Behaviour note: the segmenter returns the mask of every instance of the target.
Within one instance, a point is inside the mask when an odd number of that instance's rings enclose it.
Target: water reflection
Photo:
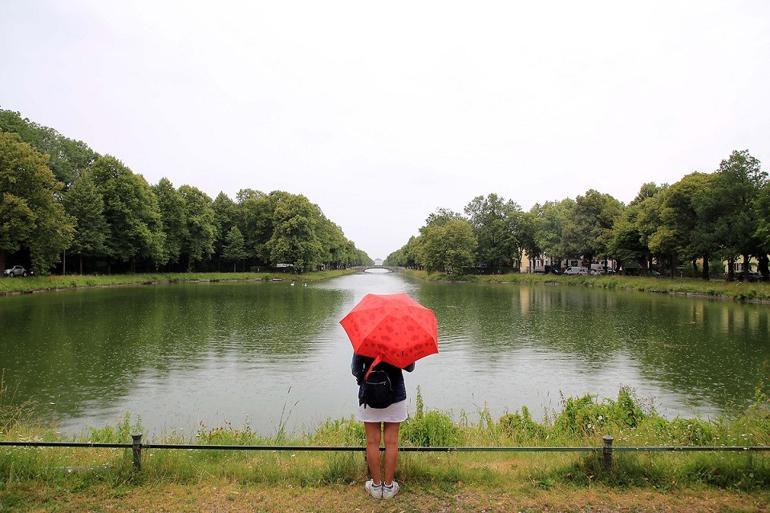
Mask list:
[[[755,387],[768,388],[767,376],[770,369],[770,350],[767,307],[696,299],[567,287],[463,285],[449,286],[427,284],[419,288],[419,299],[437,311],[444,351],[472,352],[474,361],[488,360],[487,366],[493,373],[498,367],[516,365],[509,358],[529,360],[525,369],[517,365],[518,371],[534,376],[553,375],[551,382],[544,385],[552,395],[571,388],[567,379],[593,383],[598,393],[607,384],[596,378],[613,379],[612,386],[632,385],[653,396],[670,415],[690,410],[703,413],[715,413],[721,409],[742,408],[751,400]]]
[[[115,413],[128,410],[141,415],[152,423],[174,424],[174,419],[165,417],[163,413],[200,412],[200,404],[207,403],[220,410],[230,391],[218,385],[235,373],[242,373],[231,386],[238,388],[249,386],[253,397],[268,389],[260,384],[266,368],[280,366],[291,373],[291,365],[304,362],[323,326],[337,309],[344,295],[341,291],[291,287],[286,284],[220,284],[216,285],[187,285],[79,291],[30,297],[11,298],[0,310],[0,322],[3,328],[0,352],[7,379],[16,387],[18,397],[34,399],[41,414],[50,419],[60,419],[66,428],[74,418],[76,424],[113,418]],[[150,392],[157,403],[174,406],[170,412],[148,402],[145,392]],[[230,420],[224,417],[202,414],[198,420]],[[239,408],[225,408],[230,414]]]

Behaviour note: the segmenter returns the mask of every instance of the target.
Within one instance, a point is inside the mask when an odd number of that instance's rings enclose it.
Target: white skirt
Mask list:
[[[366,422],[384,422],[399,423],[405,421],[407,417],[407,401],[403,400],[392,404],[385,408],[374,408],[363,405],[359,406],[357,417],[359,421]]]

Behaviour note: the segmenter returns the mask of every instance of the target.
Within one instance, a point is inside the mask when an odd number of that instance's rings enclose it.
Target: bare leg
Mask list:
[[[366,457],[371,477],[375,484],[381,483],[380,456],[381,423],[377,422],[364,422],[367,443],[366,448]]]
[[[389,484],[393,482],[398,456],[398,438],[400,423],[395,423],[385,422],[384,427],[385,453],[385,483]]]

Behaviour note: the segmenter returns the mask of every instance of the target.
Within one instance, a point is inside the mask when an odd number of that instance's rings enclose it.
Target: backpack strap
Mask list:
[[[366,381],[373,370],[374,367],[379,364],[382,360],[381,356],[377,356],[374,360],[365,374],[364,378],[364,382],[367,382]]]

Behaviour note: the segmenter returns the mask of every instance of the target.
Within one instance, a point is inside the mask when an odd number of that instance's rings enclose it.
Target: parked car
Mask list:
[[[22,265],[16,265],[11,268],[4,270],[3,275],[5,277],[16,277],[20,276],[25,277],[31,275],[32,273],[31,271],[27,271]]]
[[[568,267],[567,267],[563,274],[566,275],[588,275],[588,268],[579,266],[570,266]]]

